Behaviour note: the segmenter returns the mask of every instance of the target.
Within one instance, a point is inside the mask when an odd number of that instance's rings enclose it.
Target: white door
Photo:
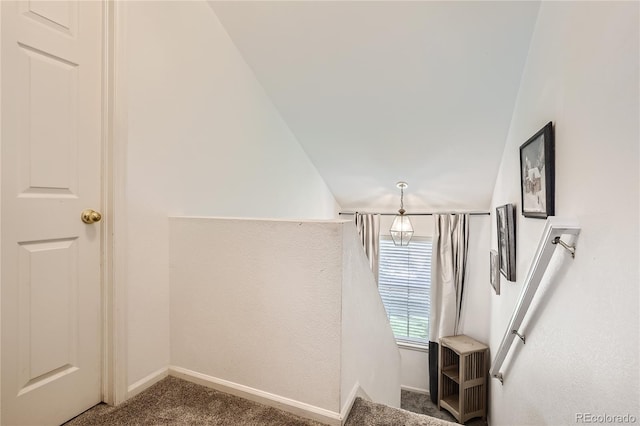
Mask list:
[[[34,424],[39,425],[60,424],[101,401],[101,313],[100,268],[101,242],[100,223],[86,224],[80,220],[83,209],[100,210],[101,195],[102,3],[97,1],[4,1],[0,2],[1,76],[1,212],[1,420],[4,425]]]

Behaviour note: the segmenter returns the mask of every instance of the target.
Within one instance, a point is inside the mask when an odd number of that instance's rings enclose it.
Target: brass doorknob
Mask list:
[[[91,209],[86,209],[82,211],[81,216],[82,221],[87,224],[92,224],[101,220],[102,216],[100,213]]]

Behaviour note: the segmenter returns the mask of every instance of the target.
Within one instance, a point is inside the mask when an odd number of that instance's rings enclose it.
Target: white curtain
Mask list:
[[[431,399],[437,402],[438,376],[438,344],[439,338],[458,334],[466,269],[467,252],[468,250],[469,214],[438,214],[434,216],[435,228],[432,243],[431,296],[431,305],[429,325],[429,354],[430,388]]]
[[[380,215],[355,213],[355,222],[358,234],[363,246],[365,253],[368,257],[370,266],[375,278],[376,284],[378,283],[379,242],[380,219]]]

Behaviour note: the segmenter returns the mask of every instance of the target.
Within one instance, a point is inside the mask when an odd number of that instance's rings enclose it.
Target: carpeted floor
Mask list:
[[[429,394],[426,394],[402,390],[401,399],[401,408],[409,411],[426,415],[453,422],[457,422],[453,416],[447,410],[438,410],[437,405],[432,403]],[[478,417],[465,422],[467,426],[487,426],[487,422]]]
[[[116,407],[100,404],[66,423],[67,426],[103,426],[164,425],[248,425],[321,426],[321,423],[301,418],[278,409],[253,402],[173,377],[167,377],[132,399]]]
[[[396,409],[385,405],[370,402],[357,398],[346,421],[345,426],[454,426],[458,423],[453,423],[437,418],[411,412],[401,409]]]
[[[401,390],[401,408],[413,412],[438,418],[452,422],[456,422],[455,418],[446,410],[439,410],[436,404],[432,403],[429,394],[413,392],[405,390]]]
[[[227,394],[173,377],[168,377],[137,396],[117,407],[100,404],[66,423],[67,426],[172,425],[229,425],[320,426],[321,423],[302,418],[280,410]],[[424,426],[451,425],[447,420],[454,419],[444,411],[438,411],[428,399],[428,395],[417,394],[403,391],[402,406],[416,413],[366,401],[358,397],[344,426],[387,426],[391,425]]]

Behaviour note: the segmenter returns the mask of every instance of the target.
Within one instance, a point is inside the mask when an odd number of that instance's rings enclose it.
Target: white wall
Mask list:
[[[126,89],[120,95],[118,108],[126,117],[126,122],[119,124],[127,129],[126,202],[128,235],[126,241],[128,308],[128,381],[131,385],[169,363],[169,275],[168,216],[172,214],[291,218],[330,218],[335,216],[338,208],[332,195],[230,40],[210,7],[203,1],[175,2],[120,2],[125,18],[120,29],[124,48],[117,60],[119,84]]]
[[[406,390],[424,393],[429,393],[429,373],[428,350],[409,349],[404,347],[400,347],[401,363],[401,387]]]
[[[171,218],[171,365],[189,370],[338,413],[340,408],[340,374],[342,250],[342,223],[328,223],[218,219]]]
[[[351,222],[343,223],[342,251],[343,255],[342,297],[341,360],[341,395],[340,402],[342,413],[346,412],[345,406],[353,402],[348,399],[355,385],[359,385],[371,400],[394,407],[400,408],[400,387],[401,383],[400,354],[371,270],[367,257],[357,236],[356,228]]]
[[[548,273],[539,290],[523,330],[527,336],[526,346],[517,343],[503,370],[505,378],[503,387],[495,380],[491,381],[490,415],[491,425],[534,424],[574,424],[578,413],[639,416],[638,313],[639,197],[638,150],[639,37],[638,2],[542,2],[518,96],[491,207],[507,203],[517,203],[517,283],[502,282],[502,295],[492,297],[491,350],[495,353],[515,304],[544,226],[544,220],[525,218],[520,214],[519,163],[519,146],[551,119],[555,125],[556,151],[556,216],[577,219],[582,227],[575,260],[559,249],[554,256],[555,269]]]
[[[489,343],[490,298],[493,291],[489,283],[489,251],[491,224],[490,216],[470,216],[469,229],[470,234],[469,239],[467,273],[461,319],[461,333],[466,334],[479,341]],[[401,384],[405,389],[428,392],[429,386],[428,351],[400,348],[401,360]],[[415,236],[429,237],[433,236],[434,225],[433,216],[412,216],[411,220],[414,227]],[[381,216],[380,234],[387,236],[393,220],[393,216]]]
[[[317,222],[304,221],[195,218],[170,218],[170,259],[171,365],[174,370],[187,373],[187,378],[206,378],[211,383],[225,383],[235,389],[249,389],[252,395],[271,395],[273,400],[323,413],[330,422],[347,413],[355,394],[365,395],[374,401],[400,407],[400,355],[364,253],[352,222],[334,221]]]

